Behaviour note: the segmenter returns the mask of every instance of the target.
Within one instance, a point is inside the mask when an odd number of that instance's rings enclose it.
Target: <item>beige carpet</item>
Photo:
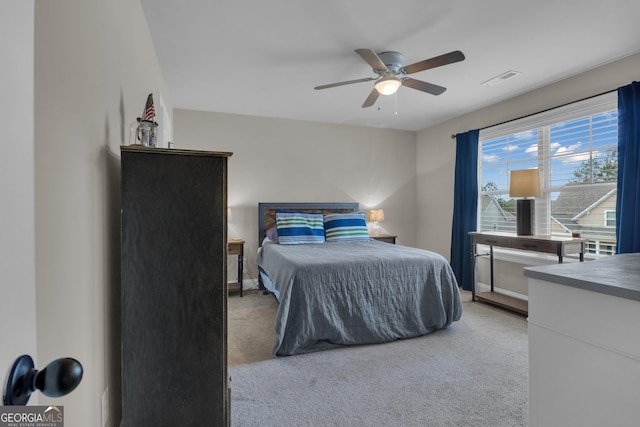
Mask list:
[[[229,299],[229,372],[231,379],[231,418],[233,427],[304,426],[527,426],[528,376],[528,343],[526,318],[482,303],[471,303],[469,294],[465,293],[462,319],[448,328],[422,337],[383,344],[347,347],[290,357],[272,358],[271,351],[275,341],[273,322],[277,304],[274,298],[255,291],[246,294],[243,298],[233,294]]]
[[[263,295],[262,291],[254,290],[244,291],[242,298],[238,293],[231,294],[228,299],[228,367],[272,359],[272,350],[276,340],[276,334],[274,328],[274,320],[278,305],[277,300],[271,295]]]

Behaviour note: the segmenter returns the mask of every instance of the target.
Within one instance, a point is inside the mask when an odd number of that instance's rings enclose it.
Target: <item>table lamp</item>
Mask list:
[[[385,221],[384,220],[384,210],[382,209],[372,209],[368,211],[367,221],[375,223],[374,224],[374,226],[372,230],[374,234],[378,234],[380,233],[380,229],[379,222]]]
[[[510,182],[509,197],[524,197],[517,200],[517,235],[532,235],[533,225],[534,208],[533,203],[535,202],[527,197],[541,197],[540,178],[539,169],[526,169],[522,170],[512,170],[510,174]]]

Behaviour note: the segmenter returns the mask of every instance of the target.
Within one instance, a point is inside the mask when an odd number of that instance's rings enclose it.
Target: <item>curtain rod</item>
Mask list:
[[[482,130],[497,126],[518,120],[539,114],[543,113],[575,103],[583,101],[603,95],[619,90],[617,89],[613,89],[601,93],[590,96],[577,100],[568,102],[564,104],[554,107],[549,108],[541,111],[529,114],[516,118],[508,120],[502,122],[487,126],[479,128],[479,130]],[[456,134],[452,134],[450,138],[454,139],[456,138]]]

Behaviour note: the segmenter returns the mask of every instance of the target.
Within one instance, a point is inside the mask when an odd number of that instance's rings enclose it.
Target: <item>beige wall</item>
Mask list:
[[[420,131],[417,135],[417,175],[418,231],[417,246],[441,253],[448,258],[450,254],[451,219],[453,207],[454,172],[455,160],[455,140],[451,140],[451,135],[496,124],[611,90],[640,79],[640,53],[618,61],[583,73],[519,96]],[[505,288],[522,289],[522,283],[514,283],[521,279],[521,266],[508,264],[501,267],[514,279],[502,284]]]
[[[0,198],[2,205],[0,212],[0,326],[0,367],[2,387],[4,387],[5,376],[16,357],[26,353],[36,357],[35,262],[34,189],[33,82],[34,0],[0,2],[0,56],[3,64],[0,68],[0,120],[4,144],[0,156]]]
[[[398,243],[416,245],[416,196],[415,169],[416,141],[414,132],[256,117],[176,109],[174,113],[174,127],[175,147],[183,148],[234,152],[229,162],[229,205],[232,209],[233,220],[229,225],[229,237],[241,237],[246,241],[245,252],[251,277],[256,278],[255,258],[257,247],[257,208],[259,202],[359,202],[362,210],[377,207],[385,209],[385,221],[380,224],[385,231],[398,235]]]
[[[97,1],[73,0],[35,2],[35,197],[37,334],[38,358],[41,364],[63,356],[75,357],[84,365],[84,377],[77,391],[59,399],[40,398],[40,402],[65,405],[65,427],[101,426],[101,395],[109,387],[111,412],[108,426],[120,425],[120,175],[119,146],[127,141],[129,124],[142,114],[148,92],[167,93],[140,3],[127,0]]]

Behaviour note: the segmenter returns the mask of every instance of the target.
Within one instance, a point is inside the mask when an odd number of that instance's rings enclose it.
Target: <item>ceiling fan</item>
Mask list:
[[[318,90],[357,83],[366,82],[375,80],[374,88],[364,102],[362,108],[371,107],[376,101],[379,94],[388,95],[395,93],[401,85],[435,95],[439,95],[446,91],[444,87],[407,77],[411,74],[465,60],[464,54],[459,51],[455,51],[418,62],[402,67],[403,55],[398,52],[389,51],[376,54],[372,49],[356,49],[355,51],[370,65],[378,77],[371,77],[317,86],[313,89]]]

